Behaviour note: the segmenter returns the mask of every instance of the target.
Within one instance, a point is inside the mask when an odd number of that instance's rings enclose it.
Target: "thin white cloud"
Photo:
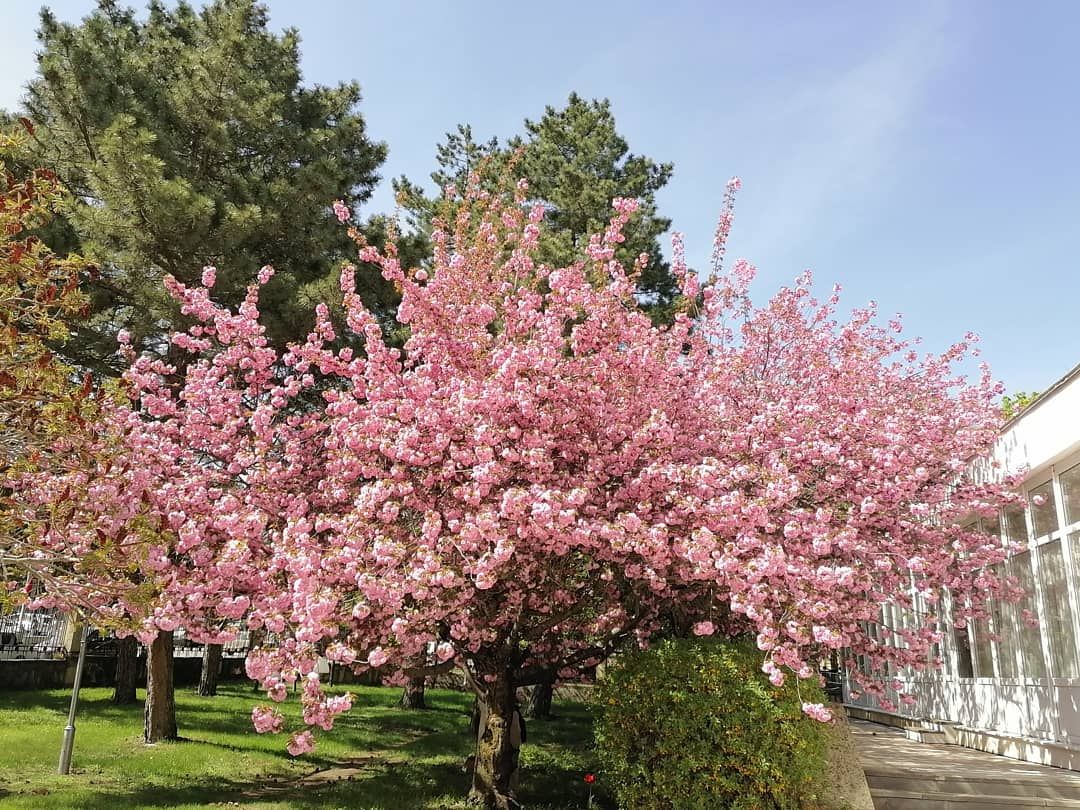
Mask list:
[[[868,48],[870,55],[861,62],[831,75],[808,71],[807,81],[782,98],[768,99],[773,111],[768,117],[773,137],[766,136],[771,148],[767,165],[751,184],[759,189],[760,213],[755,214],[756,224],[738,246],[763,259],[778,243],[794,249],[807,240],[836,206],[852,207],[878,184],[886,181],[912,120],[947,53],[946,28],[950,13],[946,3],[928,5],[918,17],[906,19],[901,28],[885,42]]]

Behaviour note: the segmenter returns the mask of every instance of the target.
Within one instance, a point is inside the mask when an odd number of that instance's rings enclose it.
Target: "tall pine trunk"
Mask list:
[[[155,743],[164,740],[174,740],[178,738],[174,689],[173,632],[160,632],[148,647],[147,666],[147,688],[144,717],[144,742]]]
[[[424,677],[411,677],[405,686],[399,702],[399,707],[407,709],[426,709],[425,692],[426,682]]]
[[[216,696],[218,682],[222,659],[223,649],[221,644],[206,644],[204,648],[198,693],[201,697]]]
[[[535,685],[530,692],[527,704],[523,715],[530,719],[546,720],[551,718],[551,712],[553,697],[553,678],[546,678]]]
[[[138,652],[138,640],[133,636],[117,639],[117,657],[112,702],[119,705],[127,705],[136,703]]]
[[[508,670],[497,674],[494,680],[481,684],[480,703],[480,730],[477,738],[473,777],[469,800],[488,810],[507,810],[519,806],[514,796],[517,783],[520,745],[524,737],[524,723],[518,711],[512,674]]]

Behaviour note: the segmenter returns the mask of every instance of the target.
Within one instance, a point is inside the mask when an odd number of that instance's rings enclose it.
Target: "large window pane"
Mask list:
[[[994,673],[990,637],[989,639],[990,629],[988,618],[975,619],[974,626],[974,642],[973,653],[974,673],[976,677],[993,677]]]
[[[1071,524],[1080,522],[1080,464],[1079,464],[1059,475],[1067,523]]]
[[[1080,530],[1069,535],[1068,540],[1070,547],[1073,568],[1072,575],[1075,580],[1080,581]]]
[[[994,599],[991,606],[994,631],[1000,639],[997,641],[998,677],[1005,678],[1018,678],[1021,674],[1018,665],[1019,652],[1016,619],[1016,605],[999,599]],[[1008,576],[1011,572],[1011,562],[995,566],[995,572],[1000,576]]]
[[[954,628],[953,633],[954,642],[957,652],[957,675],[961,678],[969,678],[974,677],[974,663],[967,629]]]
[[[1019,543],[1026,543],[1028,539],[1028,534],[1025,513],[1023,506],[1019,504],[1015,504],[1007,507],[1004,514],[1007,532],[1010,540]]]
[[[1048,482],[1030,491],[1033,520],[1036,537],[1042,537],[1050,534],[1058,529],[1056,507],[1052,481]]]
[[[1017,578],[1019,586],[1024,590],[1025,595],[1015,606],[1017,618],[1017,630],[1020,635],[1020,644],[1023,655],[1024,667],[1022,675],[1029,678],[1046,678],[1046,666],[1041,644],[1042,627],[1030,627],[1023,619],[1024,612],[1029,611],[1031,615],[1037,615],[1034,578],[1031,566],[1030,552],[1026,551],[1013,557],[1010,563],[1011,569],[1010,573]]]
[[[1077,652],[1071,612],[1069,604],[1065,564],[1060,540],[1055,540],[1038,548],[1039,578],[1042,582],[1047,626],[1045,631],[1049,637],[1051,650],[1051,676],[1070,678],[1078,677]]]

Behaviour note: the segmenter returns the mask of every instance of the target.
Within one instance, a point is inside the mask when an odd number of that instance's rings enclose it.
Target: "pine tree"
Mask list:
[[[278,272],[262,299],[270,341],[278,344],[307,334],[316,291],[352,246],[330,206],[337,199],[352,209],[369,198],[387,147],[370,139],[358,109],[359,85],[303,86],[299,65],[299,37],[297,31],[269,32],[267,8],[253,0],[214,0],[198,11],[185,2],[172,7],[154,0],[145,19],[112,0],[98,0],[98,7],[78,25],[59,21],[46,9],[41,13],[39,71],[29,86],[25,114],[36,122],[38,135],[31,147],[35,163],[54,169],[81,201],[68,214],[69,231],[59,234],[99,261],[104,273],[92,291],[93,319],[78,326],[66,350],[74,363],[108,374],[113,370],[116,332],[127,329],[140,349],[164,348],[162,336],[185,323],[174,303],[162,291],[160,278],[168,273],[183,281],[195,281],[206,264],[218,266],[218,294],[235,306],[262,264],[273,264]],[[394,299],[379,278],[367,282],[372,300]]]
[[[582,257],[589,235],[603,230],[611,215],[611,201],[617,197],[637,198],[640,207],[626,230],[626,238],[616,255],[628,267],[644,252],[649,258],[637,282],[640,303],[660,322],[670,319],[678,298],[678,286],[662,253],[659,240],[672,223],[657,213],[656,193],[670,180],[674,166],[631,153],[626,139],[618,132],[609,100],[586,100],[574,92],[563,109],[548,106],[539,121],[524,121],[524,134],[512,137],[502,146],[496,138],[478,142],[469,125],[461,125],[437,147],[437,169],[430,177],[440,190],[451,184],[463,189],[470,173],[479,170],[493,186],[505,170],[528,180],[530,198],[545,203],[547,228],[541,243],[540,258],[556,267]],[[394,185],[416,228],[423,232],[429,231],[439,203],[425,195],[419,185],[401,177]]]

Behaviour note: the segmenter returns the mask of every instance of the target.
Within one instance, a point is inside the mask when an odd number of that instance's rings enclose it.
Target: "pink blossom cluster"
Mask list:
[[[822,704],[818,703],[809,703],[803,702],[802,709],[805,714],[810,717],[821,722],[827,723],[832,720],[832,712]]]
[[[758,308],[747,294],[754,267],[740,260],[728,273],[720,269],[737,183],[731,185],[717,237],[716,269],[703,283],[687,268],[677,241],[674,266],[687,303],[669,326],[656,326],[636,307],[634,273],[614,258],[636,202],[616,199],[611,222],[572,266],[550,268],[536,258],[543,208],[527,206],[525,188],[503,196],[472,185],[463,193],[456,221],[438,223],[428,270],[407,271],[392,244],[384,253],[365,246],[359,255],[402,290],[398,319],[410,335],[402,349],[390,345],[356,293],[356,267],[341,273],[345,328],[321,305],[308,340],[280,353],[266,344],[257,295],[273,271],[265,267],[236,313],[211,301],[214,272],[207,267],[202,286],[167,285],[195,326],[172,340],[182,363],[133,357],[124,378],[131,402],[111,405],[100,439],[119,448],[117,462],[38,484],[37,503],[65,503],[41,544],[89,552],[109,546],[139,572],[137,600],[122,573],[72,585],[103,613],[134,617],[147,634],[183,626],[197,640],[239,623],[275,634],[278,641],[250,654],[247,671],[278,701],[300,680],[305,727],[329,728],[352,699],[325,696],[315,669],[319,655],[358,670],[461,665],[482,695],[540,669],[575,678],[627,642],[644,643],[673,615],[688,617],[696,635],[753,633],[771,679],[816,677],[814,662],[827,650],[865,657],[874,671],[925,666],[941,625],[933,607],[947,589],[962,618],[983,614],[992,595],[1016,595],[990,571],[1006,554],[999,541],[964,526],[972,514],[990,514],[1008,497],[1006,485],[968,480],[966,463],[989,448],[1000,424],[990,372],[968,382],[954,370],[973,350],[968,339],[935,356],[899,336],[899,323],[881,326],[874,305],[840,316],[837,293],[816,301],[806,274]],[[905,628],[878,628],[883,602],[909,609],[916,620]],[[283,731],[282,716],[264,706],[252,714],[258,731]],[[303,729],[287,745],[293,755],[311,750],[313,735]],[[807,703],[805,713],[827,721],[827,709]]]

